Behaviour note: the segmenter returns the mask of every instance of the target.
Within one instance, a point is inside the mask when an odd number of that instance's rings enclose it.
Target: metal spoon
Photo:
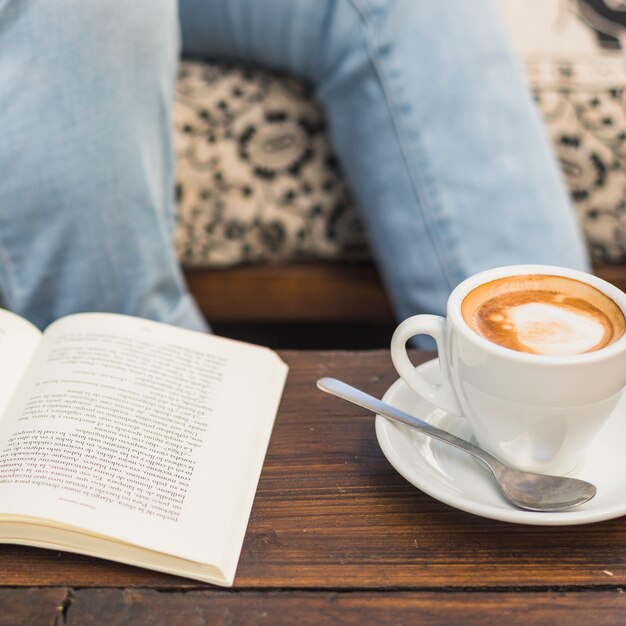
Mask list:
[[[424,434],[449,444],[473,455],[485,464],[493,474],[501,492],[511,503],[520,508],[533,511],[546,512],[564,511],[577,506],[593,498],[596,493],[596,488],[593,484],[578,479],[524,472],[507,466],[479,447],[448,432],[435,427],[349,385],[333,378],[323,378],[317,381],[318,388],[387,418],[401,423]]]

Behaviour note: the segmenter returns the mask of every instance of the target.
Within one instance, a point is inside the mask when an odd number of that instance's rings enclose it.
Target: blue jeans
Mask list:
[[[466,276],[492,266],[532,261],[586,269],[587,261],[574,216],[540,122],[510,50],[494,3],[484,0],[180,0],[180,16],[185,54],[191,57],[239,62],[285,71],[311,82],[327,113],[332,140],[368,230],[375,257],[399,318],[419,312],[443,313],[449,291]],[[61,315],[84,310],[119,311],[194,328],[206,327],[185,286],[170,244],[172,221],[172,175],[170,115],[178,42],[175,0],[54,0],[4,0],[0,5],[0,296],[4,305],[43,326]]]

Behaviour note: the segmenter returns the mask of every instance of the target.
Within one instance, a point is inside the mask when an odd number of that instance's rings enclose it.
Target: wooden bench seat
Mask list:
[[[255,265],[215,270],[189,270],[186,274],[190,289],[208,320],[217,323],[275,323],[279,322],[322,323],[343,323],[347,322],[380,323],[393,322],[392,308],[373,264],[318,263],[281,265]],[[597,275],[626,291],[626,265],[604,265],[593,269]]]

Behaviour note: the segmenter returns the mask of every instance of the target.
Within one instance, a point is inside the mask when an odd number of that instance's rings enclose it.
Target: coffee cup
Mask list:
[[[585,451],[615,407],[626,384],[626,294],[600,278],[575,270],[547,265],[518,265],[497,268],[474,275],[457,286],[448,298],[446,318],[433,315],[414,315],[398,325],[391,342],[391,356],[398,373],[411,389],[434,405],[453,414],[465,416],[479,445],[504,462],[524,470],[542,473],[565,474],[574,471],[584,461]],[[441,383],[434,385],[427,381],[410,361],[406,348],[408,339],[421,334],[433,336],[437,346]]]

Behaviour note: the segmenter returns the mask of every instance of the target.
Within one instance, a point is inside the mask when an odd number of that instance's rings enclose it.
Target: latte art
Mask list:
[[[579,354],[597,349],[602,345],[606,345],[607,331],[612,330],[595,316],[575,307],[567,308],[562,305],[556,306],[545,303],[530,303],[510,308],[508,314],[519,343],[529,348],[532,352],[542,354]]]
[[[590,285],[576,280],[558,276],[536,275],[524,275],[495,280],[478,287],[468,294],[462,304],[462,314],[467,324],[478,334],[498,345],[518,351],[549,356],[582,354],[598,350],[614,342],[624,334],[626,321],[620,308],[606,295]]]

